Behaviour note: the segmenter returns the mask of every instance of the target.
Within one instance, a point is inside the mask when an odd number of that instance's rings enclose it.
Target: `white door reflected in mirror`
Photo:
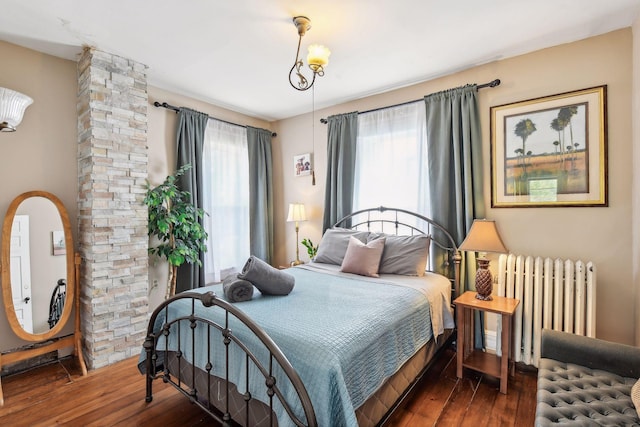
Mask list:
[[[23,329],[29,333],[33,333],[33,324],[31,294],[31,278],[29,234],[29,215],[16,215],[14,219],[11,231],[11,254],[10,259],[12,292],[14,308],[19,322]]]

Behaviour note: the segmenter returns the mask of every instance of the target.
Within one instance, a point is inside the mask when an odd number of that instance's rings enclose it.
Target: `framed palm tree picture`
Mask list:
[[[492,207],[556,207],[579,206],[607,206],[607,146],[606,85],[498,106],[491,107],[491,135]]]

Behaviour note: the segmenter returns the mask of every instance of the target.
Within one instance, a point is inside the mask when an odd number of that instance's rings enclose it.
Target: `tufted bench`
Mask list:
[[[538,371],[536,421],[536,427],[559,425],[594,426],[640,426],[640,419],[631,398],[631,389],[640,376],[640,348],[600,340],[557,331],[543,330],[541,340],[541,358]]]

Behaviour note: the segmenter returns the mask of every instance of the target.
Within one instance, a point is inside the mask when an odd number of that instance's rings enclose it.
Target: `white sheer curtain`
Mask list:
[[[428,162],[426,144],[426,121],[425,106],[423,101],[366,113],[358,115],[358,131],[355,168],[354,210],[383,206],[406,209],[426,216],[430,216],[427,166]]]
[[[208,234],[207,250],[204,263],[206,284],[224,279],[225,270],[234,267],[240,271],[250,254],[249,215],[249,179],[247,133],[245,128],[210,119],[205,130],[203,165],[203,198],[204,210],[209,214],[204,217],[204,226]]]

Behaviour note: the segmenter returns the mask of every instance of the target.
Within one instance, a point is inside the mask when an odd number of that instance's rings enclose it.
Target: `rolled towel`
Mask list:
[[[276,269],[252,254],[245,264],[242,270],[238,275],[238,278],[250,281],[261,293],[269,295],[286,295],[290,293],[294,286],[295,282],[295,277],[283,271]]]
[[[237,273],[226,276],[223,280],[223,291],[226,297],[229,302],[241,302],[251,300],[253,295],[253,284],[246,280],[238,278],[238,274]]]

